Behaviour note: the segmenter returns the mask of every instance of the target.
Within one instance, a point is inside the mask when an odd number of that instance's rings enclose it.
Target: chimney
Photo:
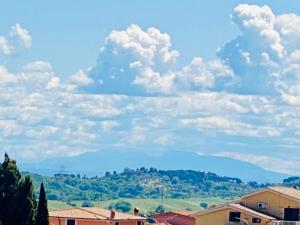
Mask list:
[[[110,211],[110,218],[113,219],[115,218],[115,211],[116,210],[112,209]]]
[[[139,208],[135,207],[134,210],[134,215],[137,216],[138,216],[140,211]]]

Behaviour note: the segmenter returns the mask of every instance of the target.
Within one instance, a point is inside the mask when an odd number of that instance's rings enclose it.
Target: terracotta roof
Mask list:
[[[192,214],[197,213],[195,211],[191,211],[181,210],[176,210],[178,211],[173,211],[174,213],[186,216],[190,216]]]
[[[102,209],[103,208],[89,207],[82,207],[80,208],[74,208],[58,210],[49,211],[49,216],[52,217],[72,218],[77,219],[87,219],[106,220],[110,219],[110,210]],[[145,220],[145,218],[143,217],[123,213],[115,212],[115,215],[114,220]]]
[[[279,193],[296,199],[300,200],[300,190],[294,188],[282,187],[268,187],[268,189]]]

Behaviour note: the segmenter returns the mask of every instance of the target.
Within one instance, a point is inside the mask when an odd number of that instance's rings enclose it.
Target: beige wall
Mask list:
[[[261,212],[269,214],[282,219],[284,218],[284,208],[289,208],[287,207],[294,208],[300,208],[300,202],[289,198],[280,194],[267,190],[262,192],[261,192],[251,196],[246,197],[242,199],[243,203],[248,207]],[[263,202],[267,204],[267,209],[262,210],[258,208],[258,204],[259,202]]]
[[[196,225],[224,225],[228,222],[228,218],[229,212],[231,210],[225,209],[223,210],[221,210],[208,213],[196,216],[195,215],[196,221]]]
[[[196,225],[227,225],[229,222],[229,213],[232,212],[238,212],[238,210],[234,210],[229,208],[225,209],[224,209],[196,216],[195,215],[196,221]],[[253,215],[246,214],[243,212],[241,212],[241,218],[247,220],[249,224],[252,224],[252,218],[254,218],[257,216],[251,216]],[[261,221],[260,225],[265,225],[269,222],[266,220],[262,219],[262,223]],[[255,224],[258,225],[260,224]]]
[[[110,223],[105,221],[95,220],[85,220],[80,219],[76,220],[76,225],[111,225],[109,224],[113,225],[115,224],[114,222]],[[59,218],[61,219],[50,217],[49,220],[49,224],[52,225],[65,225],[66,223],[66,219]],[[119,222],[120,225],[136,225],[138,221],[126,220]]]

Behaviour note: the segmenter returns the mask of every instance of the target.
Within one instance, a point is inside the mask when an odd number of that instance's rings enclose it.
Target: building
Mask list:
[[[158,223],[164,224],[177,225],[194,225],[195,223],[195,218],[192,216],[191,215],[196,212],[188,211],[175,211],[171,212],[159,213],[150,216],[155,219]]]
[[[195,213],[191,216],[195,217],[195,225],[226,225],[239,224],[260,225],[258,224],[267,225],[300,225],[300,190],[284,187],[270,187],[247,195],[236,201],[226,203],[222,205],[211,207],[203,211]]]
[[[136,215],[116,212],[113,210],[108,210],[100,208],[88,207],[84,208],[83,207],[79,208],[74,208],[58,210],[50,211],[49,214],[49,219],[50,225],[143,225],[144,221],[146,221],[146,218],[139,216],[135,213]]]

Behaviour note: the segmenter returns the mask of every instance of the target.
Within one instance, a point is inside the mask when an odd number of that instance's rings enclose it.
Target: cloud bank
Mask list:
[[[11,73],[1,64],[0,69],[0,139],[3,147],[0,151],[7,151],[24,160],[56,156],[58,154],[67,156],[105,149],[137,149],[144,151],[186,150],[236,158],[258,158],[252,162],[261,165],[266,162],[267,169],[291,173],[298,173],[300,122],[300,95],[299,91],[300,77],[300,29],[300,17],[295,14],[275,15],[268,6],[259,6],[242,4],[235,8],[231,16],[232,23],[239,28],[240,34],[218,50],[216,58],[209,60],[197,55],[186,65],[179,67],[180,53],[173,45],[169,35],[153,27],[144,29],[134,24],[122,30],[113,30],[106,38],[95,66],[91,68],[79,69],[77,73],[64,77],[57,74],[49,62],[37,61],[29,63],[16,73]],[[12,29],[8,37],[0,36],[0,53],[6,55],[12,54],[13,49],[10,38],[14,39],[24,48],[28,48],[33,44],[28,31],[16,24]],[[285,161],[278,163],[284,157]]]

